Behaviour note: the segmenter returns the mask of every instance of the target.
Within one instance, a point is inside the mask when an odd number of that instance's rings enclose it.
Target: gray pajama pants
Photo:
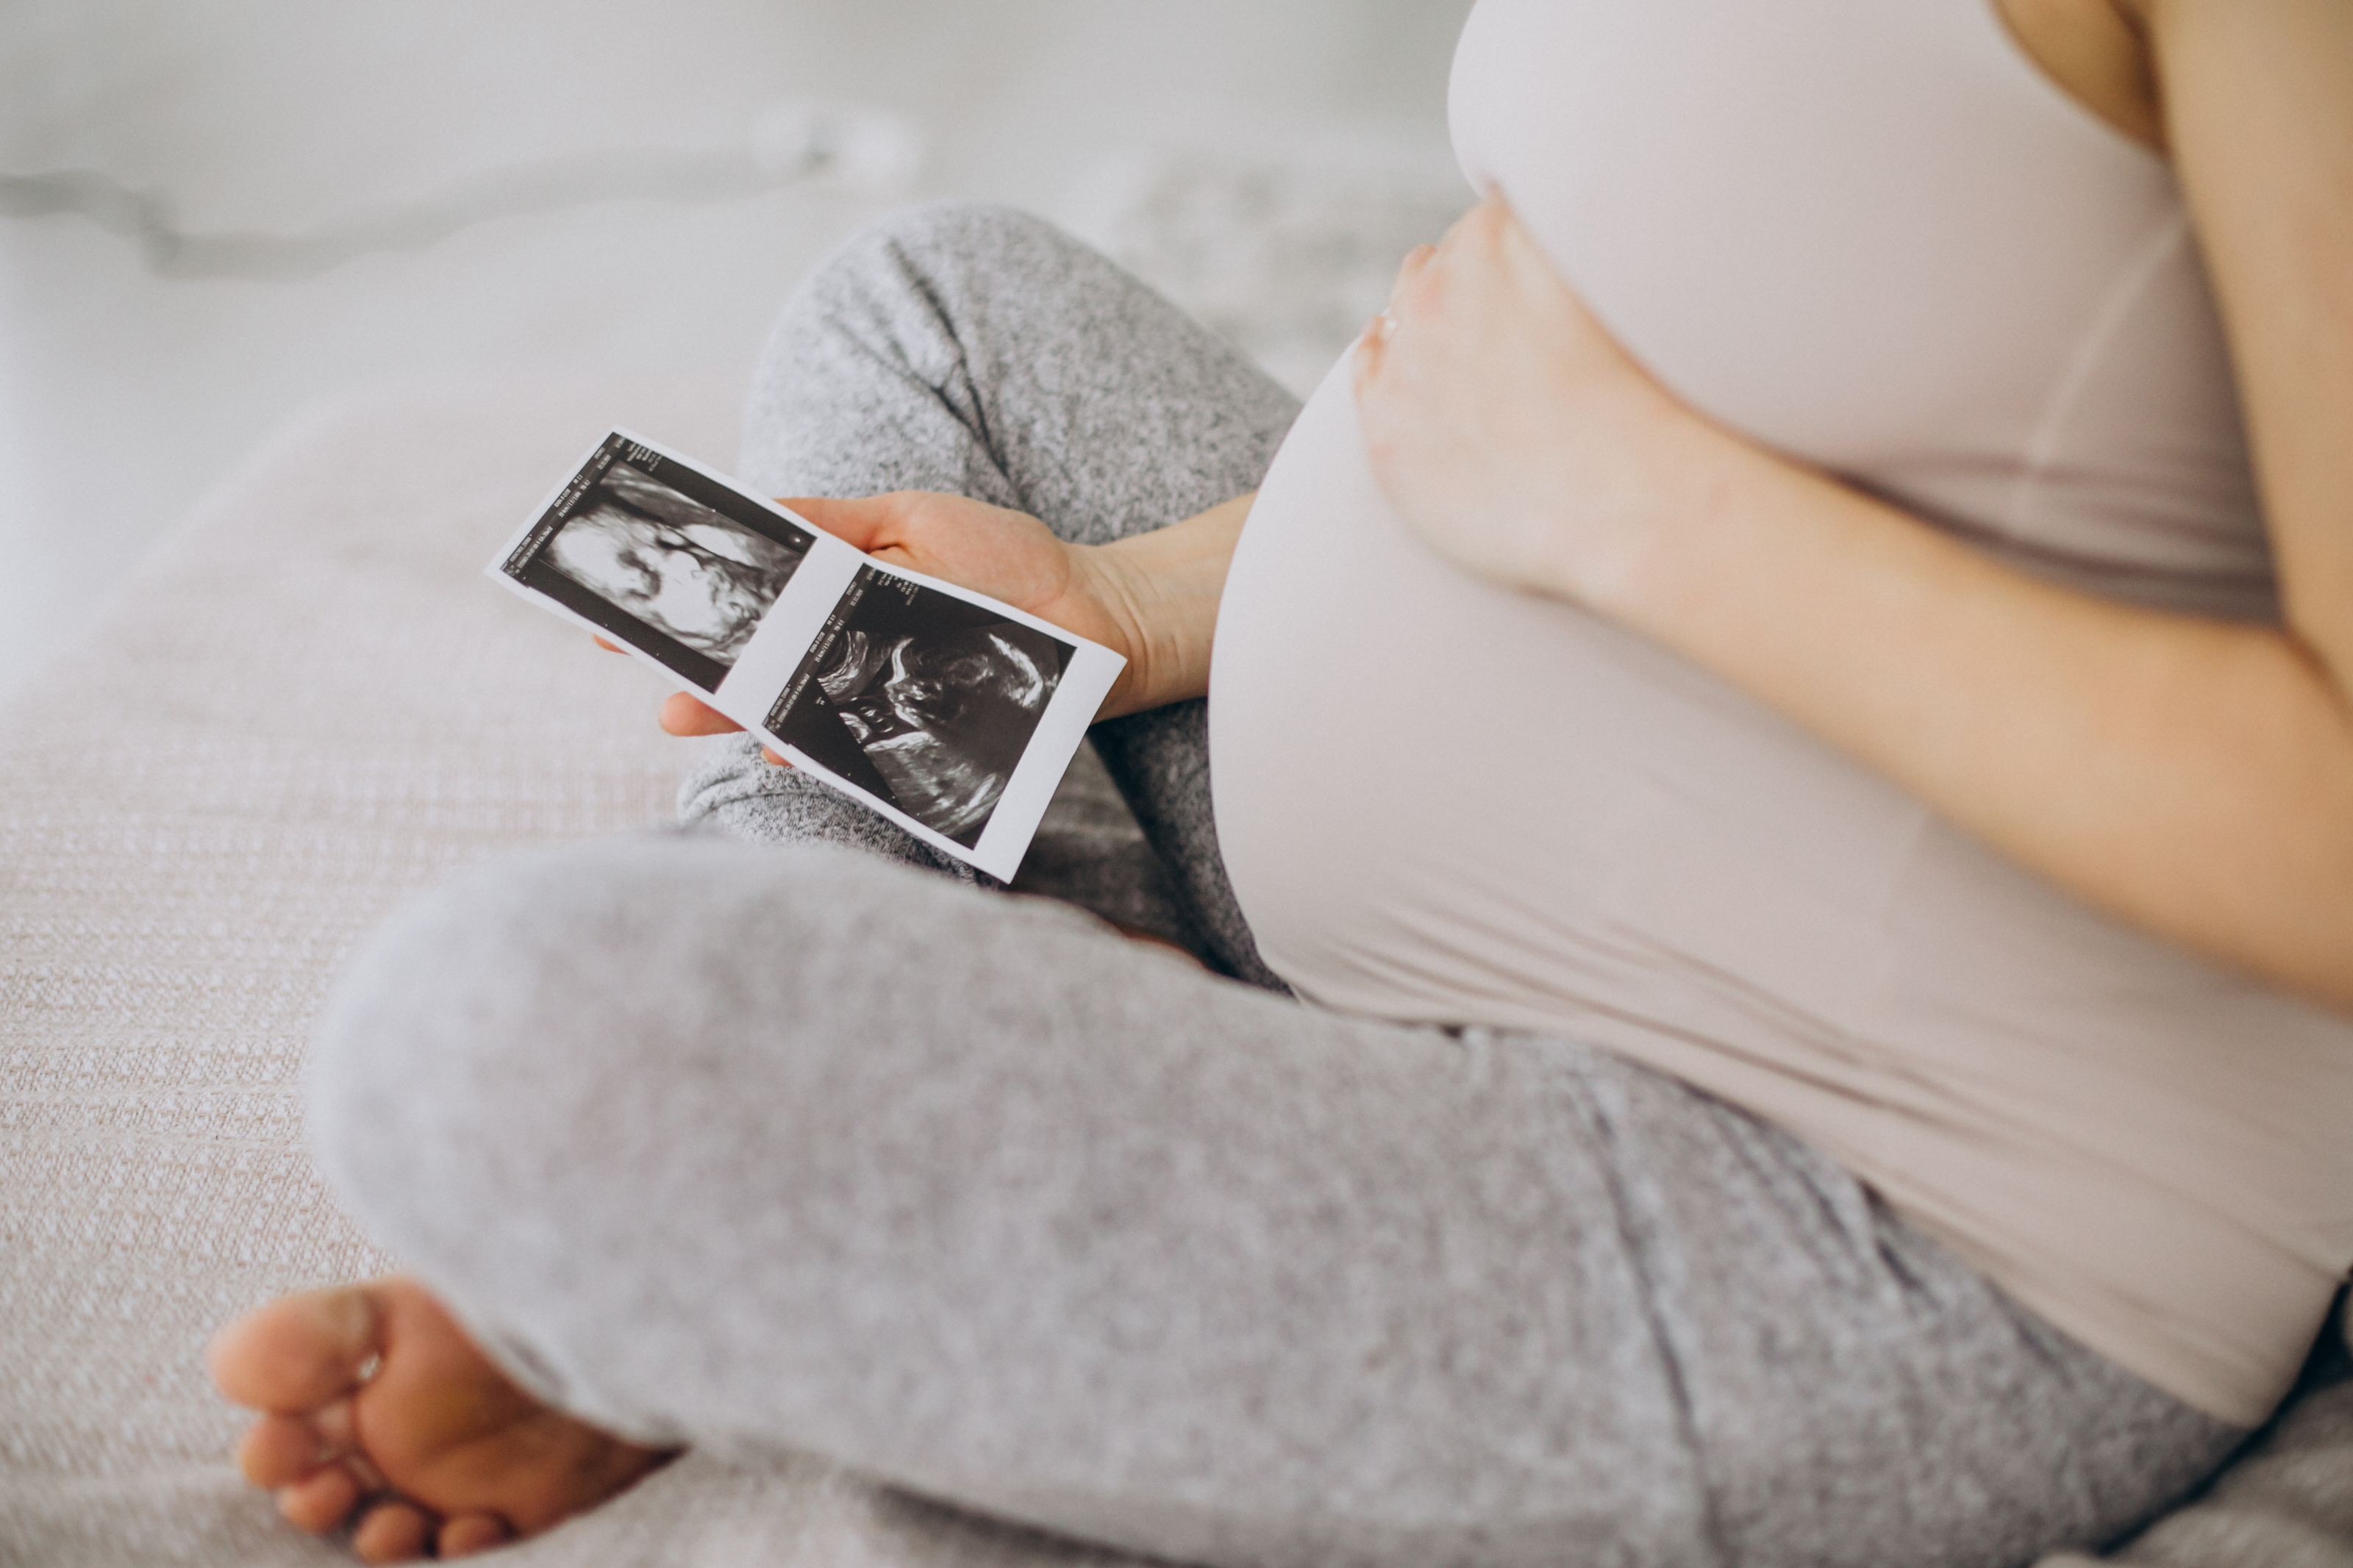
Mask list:
[[[2196,1484],[2240,1438],[2023,1312],[1804,1143],[1673,1080],[1567,1039],[1382,1025],[1301,1005],[1271,981],[1223,880],[1207,797],[1203,711],[1194,703],[1098,727],[1097,745],[1145,834],[1092,857],[1041,849],[1057,900],[980,888],[876,819],[727,742],[687,789],[687,832],[546,853],[484,869],[398,917],[353,969],[322,1031],[311,1132],[338,1191],[530,1386],[609,1429],[742,1457],[815,1449],[920,1494],[1071,1535],[1227,1568],[2010,1564],[2122,1531]],[[799,292],[771,344],[749,418],[742,472],[779,495],[951,489],[1029,510],[1083,542],[1159,527],[1254,487],[1295,409],[1286,395],[1108,263],[1028,218],[942,206],[901,216],[849,243]],[[1221,973],[1123,939],[1074,903],[1177,935]]]

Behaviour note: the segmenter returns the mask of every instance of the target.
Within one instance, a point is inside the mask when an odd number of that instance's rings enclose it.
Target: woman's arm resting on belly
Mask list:
[[[786,503],[818,525],[881,559],[989,595],[1114,649],[1129,661],[1098,717],[1107,719],[1204,695],[1219,603],[1228,567],[1254,496],[1246,495],[1167,527],[1095,547],[1062,542],[1035,518],[958,496],[902,491],[858,500],[793,499]],[[741,727],[682,692],[667,699],[660,716],[664,729],[680,735],[723,734]]]
[[[1709,426],[1676,404],[1611,342],[1500,202],[1483,204],[1437,249],[1409,259],[1390,315],[1359,347],[1359,397],[1374,469],[1403,516],[1434,547],[1493,579],[1575,601],[1677,649],[1892,778],[2017,859],[2122,918],[2339,1009],[2353,1013],[2353,8],[2340,0],[2147,0],[2170,139],[2229,330],[2283,586],[2285,626],[2275,630],[2147,612],[2081,595],[2013,574],[1885,505]]]

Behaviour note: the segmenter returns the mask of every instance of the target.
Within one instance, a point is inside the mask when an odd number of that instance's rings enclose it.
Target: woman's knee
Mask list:
[[[1097,251],[1042,219],[1013,208],[969,202],[940,202],[886,214],[850,236],[818,264],[790,298],[764,357],[764,378],[788,370],[797,375],[836,363],[845,343],[896,361],[920,382],[951,376],[994,334],[1018,329],[1043,307],[1059,314],[1116,272]]]
[[[852,236],[816,267],[789,298],[763,352],[745,413],[739,468],[744,479],[779,494],[870,494],[894,489],[952,489],[1001,505],[1026,504],[988,439],[993,422],[980,411],[1008,362],[1048,351],[1038,340],[1037,321],[1071,313],[1071,290],[1091,265],[1109,276],[1110,265],[1039,220],[1005,208],[944,203],[890,215]]]
[[[486,1209],[558,1215],[623,1198],[670,1151],[695,1147],[712,1100],[765,1077],[784,1114],[798,1077],[859,1031],[858,998],[886,989],[909,946],[942,948],[1003,922],[995,896],[827,846],[777,850],[682,835],[651,835],[513,858],[470,872],[398,912],[353,962],[316,1030],[308,1094],[311,1138],[318,1162],[349,1205],[392,1247],[412,1253],[479,1227]]]
[[[1125,944],[1086,918],[1029,900],[1008,900],[833,847],[778,851],[671,834],[522,857],[472,872],[398,913],[351,966],[317,1031],[309,1089],[310,1137],[320,1169],[362,1226],[450,1299],[487,1322],[487,1302],[551,1299],[587,1259],[659,1267],[657,1237],[748,1183],[770,1194],[778,1213],[832,1189],[867,1158],[848,1105],[885,1110],[964,1058],[971,1015],[991,1011],[984,992],[1017,985],[1018,954],[1042,948],[1064,954],[1066,969]]]
[[[694,844],[678,836],[650,836],[512,858],[474,869],[399,910],[351,962],[315,1031],[307,1089],[310,1141],[318,1162],[343,1198],[381,1239],[403,1253],[431,1247],[441,1234],[478,1225],[487,1206],[508,1211],[535,1205],[551,1180],[596,1145],[599,1122],[628,1114],[662,1067],[663,1030],[647,1026],[687,1001],[673,995],[691,977],[649,973],[658,949],[692,921]]]
[[[1013,207],[967,201],[942,201],[908,207],[883,216],[850,236],[810,277],[819,290],[847,280],[869,289],[880,280],[919,289],[928,300],[962,296],[1000,282],[1029,283],[1084,260],[1101,261],[1097,252],[1050,222]]]

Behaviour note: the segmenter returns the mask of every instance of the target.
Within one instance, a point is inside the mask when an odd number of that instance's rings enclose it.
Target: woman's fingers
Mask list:
[[[1398,314],[1409,285],[1437,254],[1437,247],[1427,244],[1417,247],[1404,258],[1393,286],[1388,307],[1372,320],[1357,342],[1355,359],[1355,377],[1360,395],[1366,383],[1377,376],[1385,352],[1398,325]]]
[[[1392,288],[1388,314],[1394,320],[1394,314],[1402,301],[1408,286],[1438,255],[1438,246],[1425,244],[1414,247],[1403,259]]]
[[[659,721],[665,731],[680,737],[701,737],[740,731],[744,727],[686,693],[674,693],[666,699],[659,711]],[[792,764],[772,749],[763,746],[761,754],[773,765],[787,767]],[[615,653],[627,651],[599,637],[595,639],[599,647]],[[785,502],[798,509],[802,502]],[[823,505],[845,504],[819,502]]]
[[[1361,404],[1371,384],[1378,377],[1389,339],[1395,329],[1395,320],[1385,312],[1377,316],[1358,340],[1354,351],[1353,377],[1356,395]]]
[[[675,693],[666,699],[659,712],[659,722],[668,733],[683,737],[699,737],[741,731],[742,726],[687,693]],[[780,766],[791,765],[773,750],[763,747],[763,755],[769,763]],[[626,651],[598,637],[597,645],[615,653]]]
[[[744,727],[686,693],[675,693],[665,700],[659,713],[659,723],[668,733],[683,737],[696,737],[739,732]],[[776,766],[791,766],[788,762],[772,749],[764,746],[761,752],[767,762]]]
[[[1358,342],[1356,359],[1356,376],[1360,393],[1365,384],[1378,374],[1384,352],[1398,326],[1400,318],[1407,307],[1407,290],[1440,253],[1439,247],[1426,244],[1414,247],[1402,260],[1387,308],[1375,318]]]
[[[888,494],[850,500],[815,498],[779,498],[777,502],[854,547],[871,552],[891,543],[892,531],[903,520],[904,508],[902,495]]]
[[[659,712],[659,722],[664,731],[673,735],[690,737],[737,732],[743,727],[687,693],[674,693],[665,700]]]
[[[1365,336],[1366,340],[1378,345],[1384,345],[1396,330],[1401,314],[1406,308],[1408,289],[1438,254],[1437,247],[1426,244],[1417,247],[1404,258],[1393,285],[1388,306],[1377,316]]]

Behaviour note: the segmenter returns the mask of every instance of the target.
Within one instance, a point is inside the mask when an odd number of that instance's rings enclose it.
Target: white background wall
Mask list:
[[[700,205],[630,200],[486,221],[421,251],[373,253],[307,280],[158,277],[132,243],[74,215],[0,218],[0,693],[83,627],[111,581],[242,452],[298,407],[382,379],[688,374],[740,379],[784,289],[833,240],[870,214],[921,195],[969,195],[1048,209],[1092,165],[1124,148],[1204,145],[1268,150],[1354,139],[1442,151],[1445,68],[1468,0],[0,0],[0,175],[87,168],[170,200],[185,229],[297,232],[539,159],[629,148],[739,149],[764,105],[817,98],[882,106],[921,127],[930,161],[915,184],[883,195],[805,185]]]

